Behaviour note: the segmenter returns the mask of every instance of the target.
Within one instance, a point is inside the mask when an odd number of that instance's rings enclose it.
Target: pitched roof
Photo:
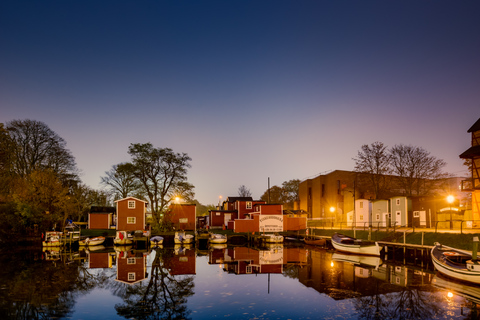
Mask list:
[[[253,201],[253,198],[251,197],[227,197],[227,200],[225,201],[229,202],[244,201]]]
[[[473,132],[480,131],[480,117],[474,124],[467,132],[469,133]]]
[[[147,203],[149,202],[133,197],[126,197],[128,198],[120,199],[113,202],[118,202],[123,201],[129,199],[136,200],[142,202]]]

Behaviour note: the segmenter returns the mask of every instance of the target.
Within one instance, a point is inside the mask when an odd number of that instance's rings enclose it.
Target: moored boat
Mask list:
[[[194,240],[194,236],[190,234],[184,234],[186,233],[182,231],[180,232],[175,232],[174,243],[177,244],[189,244],[193,242]]]
[[[45,232],[44,239],[41,244],[45,247],[57,247],[62,246],[62,238],[63,232],[51,231],[49,232]]]
[[[341,234],[336,233],[332,236],[331,241],[333,246],[336,250],[345,252],[358,254],[369,255],[380,256],[381,248],[377,242],[369,241],[358,239]]]
[[[150,244],[154,246],[158,246],[162,244],[163,244],[163,242],[164,238],[160,236],[154,236],[150,238]]]
[[[99,237],[90,238],[88,237],[79,241],[79,245],[82,246],[95,246],[100,245],[105,241],[105,237],[101,236],[97,236]]]
[[[208,240],[210,243],[219,244],[223,244],[227,242],[227,236],[222,234],[219,234],[211,233]]]
[[[304,243],[309,245],[320,246],[324,246],[326,243],[326,239],[324,238],[309,237],[305,237],[303,240]]]
[[[266,234],[262,236],[265,237],[265,242],[268,243],[283,243],[284,239],[283,236],[275,234]]]
[[[114,239],[114,244],[117,245],[128,245],[133,243],[132,237],[125,231],[116,231],[116,236]]]
[[[480,284],[480,261],[473,259],[471,252],[446,246],[436,242],[431,251],[431,255],[432,261],[436,269],[442,274],[455,279]]]

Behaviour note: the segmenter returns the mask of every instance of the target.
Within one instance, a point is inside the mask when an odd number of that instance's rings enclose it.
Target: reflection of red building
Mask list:
[[[171,275],[196,275],[196,258],[194,249],[187,249],[183,247],[179,246],[175,248],[175,255],[164,259],[164,265],[169,271]]]
[[[117,253],[117,276],[116,281],[123,282],[129,284],[134,284],[139,282],[147,278],[147,259],[146,253],[138,252],[131,251],[121,251]]]
[[[90,252],[87,254],[88,258],[88,267],[91,268],[112,268],[112,264],[113,256],[108,252]]]
[[[166,215],[166,218],[170,220],[173,224],[177,230],[196,230],[196,204],[172,204],[169,206],[169,210]]]
[[[288,263],[305,264],[307,260],[308,251],[302,248],[285,248],[280,245],[264,250],[259,250],[243,247],[238,247],[219,250],[214,250],[210,251],[209,264],[225,264],[225,269],[229,272],[237,274],[283,273],[283,266]]]

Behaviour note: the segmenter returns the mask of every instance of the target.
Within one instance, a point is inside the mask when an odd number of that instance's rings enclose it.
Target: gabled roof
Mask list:
[[[147,201],[141,200],[137,198],[133,197],[128,197],[123,199],[122,199],[114,201],[114,202],[118,202],[122,201],[129,200],[129,199],[138,201],[146,203],[148,203]]]
[[[480,131],[480,117],[475,123],[467,132],[469,133],[473,132]]]

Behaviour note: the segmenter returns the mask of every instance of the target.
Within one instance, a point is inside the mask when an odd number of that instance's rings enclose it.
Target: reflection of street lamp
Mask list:
[[[452,203],[453,203],[455,199],[453,195],[448,195],[447,197],[447,201],[450,205],[450,229],[453,229],[452,211]]]

